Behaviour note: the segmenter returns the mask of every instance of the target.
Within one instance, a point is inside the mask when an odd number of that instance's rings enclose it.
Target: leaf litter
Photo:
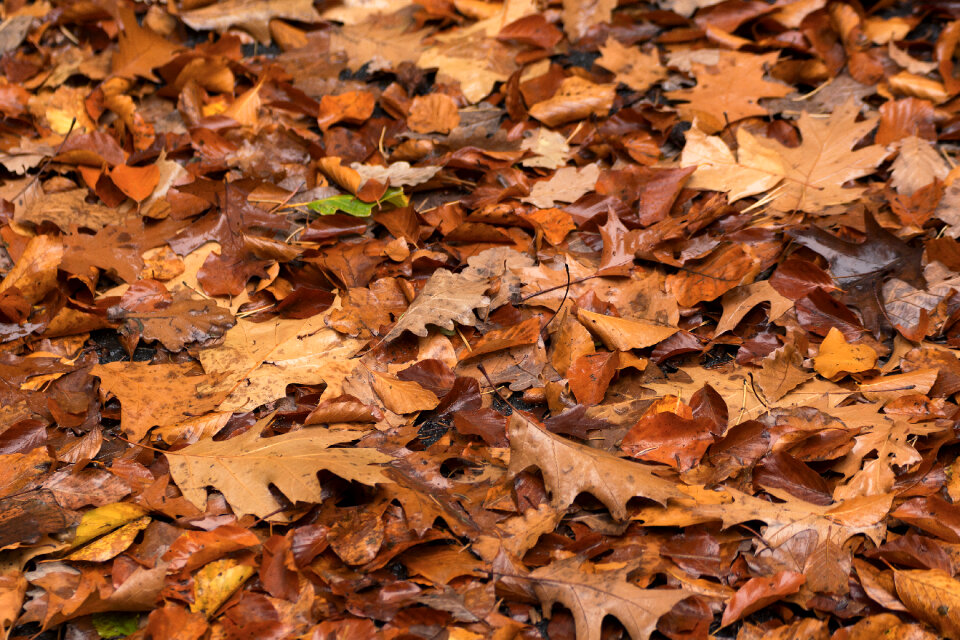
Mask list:
[[[820,1],[658,0],[637,3],[438,0],[259,0],[83,3],[13,0],[0,13],[0,459],[0,633],[5,638],[295,638],[605,639],[960,638],[960,474],[957,467],[960,370],[956,50],[960,26],[950,8]]]

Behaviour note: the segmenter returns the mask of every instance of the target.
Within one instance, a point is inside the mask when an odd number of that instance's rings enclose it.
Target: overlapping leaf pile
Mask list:
[[[957,397],[960,390],[960,171],[957,167],[960,17],[955,4],[713,0],[589,1],[364,0],[171,0],[167,2],[15,0],[4,3],[0,43],[0,635],[18,638],[238,639],[261,638],[639,639],[960,638],[960,481]]]

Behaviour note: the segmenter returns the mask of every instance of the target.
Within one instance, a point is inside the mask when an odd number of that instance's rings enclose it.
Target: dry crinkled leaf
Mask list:
[[[897,594],[912,614],[935,628],[945,636],[952,639],[960,638],[960,583],[943,570],[894,570],[894,578]]]
[[[566,509],[581,492],[589,492],[606,505],[614,517],[622,520],[627,516],[626,503],[633,497],[644,497],[665,504],[669,499],[682,496],[673,483],[656,475],[653,467],[625,460],[605,451],[581,445],[552,434],[514,413],[507,428],[511,447],[509,474],[513,476],[531,466],[538,467],[543,474],[545,483],[552,493],[554,506],[559,509]]]
[[[401,161],[382,166],[361,164],[355,162],[350,165],[361,177],[364,181],[375,180],[381,183],[388,183],[392,186],[415,186],[427,182],[435,176],[443,167],[437,166],[413,167],[407,162]]]
[[[371,14],[362,22],[331,30],[329,46],[331,54],[345,53],[349,61],[350,68],[354,71],[366,65],[370,73],[395,68],[404,62],[415,62],[421,54],[421,40],[424,36],[410,28],[413,24],[413,7],[409,6],[397,12],[387,15],[376,13]]]
[[[424,69],[438,68],[438,78],[444,81],[455,81],[459,83],[461,92],[470,104],[477,104],[490,93],[497,82],[505,82],[517,67],[515,60],[517,48],[488,37],[479,32],[452,39],[444,45],[424,48],[417,61],[417,66]],[[474,27],[479,27],[481,23],[477,23]]]
[[[616,74],[616,79],[636,91],[642,93],[647,91],[652,85],[666,77],[667,73],[660,63],[659,56],[655,48],[647,53],[637,47],[627,47],[612,37],[608,37],[606,43],[600,47],[601,57],[597,60],[596,64]]]
[[[321,18],[314,8],[311,0],[226,0],[197,9],[187,11],[182,14],[183,21],[193,29],[224,32],[234,25],[247,30],[265,45],[271,41],[269,26],[270,20],[280,18],[309,23],[321,22]]]
[[[655,345],[676,333],[679,328],[647,321],[603,315],[582,308],[578,312],[578,317],[585,327],[600,338],[607,348],[623,351],[634,349],[644,348]]]
[[[26,302],[32,304],[39,301],[56,287],[57,270],[64,252],[61,240],[51,235],[43,234],[30,239],[20,257],[0,283],[0,293],[16,287]]]
[[[355,364],[351,360],[365,341],[345,337],[332,329],[326,328],[322,314],[305,320],[281,319],[259,323],[241,320],[229,331],[221,345],[200,352],[199,359],[207,373],[221,375],[226,379],[216,388],[231,392],[219,406],[220,411],[246,411],[285,396],[287,384],[327,384],[325,395],[331,398],[341,394],[340,383],[352,370]]]
[[[361,448],[330,448],[335,445],[357,440],[358,434],[352,431],[338,432],[312,427],[267,438],[260,437],[267,418],[239,436],[223,441],[205,440],[167,454],[171,475],[186,499],[202,510],[207,501],[207,487],[211,486],[220,491],[238,516],[250,513],[262,518],[273,517],[283,519],[277,512],[284,507],[270,491],[270,485],[274,486],[291,501],[321,502],[321,487],[316,474],[324,469],[345,479],[371,485],[389,481],[379,466],[393,459],[373,449]]]
[[[139,332],[145,339],[158,341],[171,351],[178,351],[193,342],[200,342],[224,335],[235,323],[233,316],[228,309],[222,308],[211,300],[189,299],[180,298],[162,308],[145,311],[126,311],[119,307],[111,311],[110,317],[113,321],[124,323],[131,332]]]
[[[836,327],[832,327],[820,347],[819,353],[814,359],[814,369],[824,377],[831,378],[842,372],[851,373],[859,373],[873,369],[877,361],[877,352],[869,346],[864,344],[852,345],[847,342],[842,334]]]
[[[891,168],[891,178],[890,183],[900,195],[910,196],[920,189],[932,183],[935,179],[943,181],[947,176],[950,169],[943,157],[930,142],[916,136],[908,136],[899,142],[899,153]]]
[[[487,279],[480,281],[470,279],[462,274],[455,274],[443,269],[437,269],[431,276],[424,287],[387,335],[383,337],[383,342],[389,342],[400,336],[406,330],[424,338],[428,334],[427,324],[435,325],[452,331],[455,322],[468,326],[473,326],[478,322],[473,310],[483,308],[489,305],[491,299],[483,295],[487,288]]]
[[[521,198],[521,202],[527,202],[541,208],[551,208],[558,202],[570,203],[575,201],[588,192],[593,190],[600,175],[600,170],[597,164],[593,163],[580,168],[570,167],[564,167],[556,171],[549,180],[541,181],[534,184],[529,196]]]

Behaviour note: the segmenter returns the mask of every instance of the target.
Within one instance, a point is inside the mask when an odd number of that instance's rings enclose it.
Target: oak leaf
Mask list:
[[[541,600],[546,614],[556,602],[561,603],[570,610],[576,624],[576,637],[585,640],[600,640],[602,620],[609,614],[622,623],[633,640],[647,640],[655,628],[659,618],[671,610],[675,604],[692,594],[681,589],[643,589],[628,581],[628,574],[636,568],[640,561],[633,561],[617,568],[596,565],[575,556],[570,558],[555,561],[530,573],[535,593]]]
[[[627,515],[626,502],[634,497],[644,497],[664,504],[671,498],[684,496],[671,482],[654,474],[654,467],[625,460],[602,450],[575,443],[550,433],[529,421],[514,414],[508,426],[511,454],[508,473],[513,476],[531,466],[540,468],[546,485],[551,490],[555,508],[566,509],[582,491],[591,493],[607,506],[614,518],[623,520]]]
[[[307,320],[281,319],[260,323],[241,320],[229,331],[220,346],[200,351],[199,359],[206,372],[225,378],[217,388],[230,393],[218,408],[222,411],[246,411],[285,396],[287,384],[327,384],[326,394],[330,397],[341,395],[340,384],[355,366],[351,359],[363,344],[362,340],[345,338],[333,329],[325,328],[322,313]]]
[[[259,436],[267,421],[262,420],[243,434],[224,441],[205,440],[176,451],[167,452],[171,476],[187,500],[202,510],[206,504],[208,485],[222,493],[237,515],[252,514],[264,519],[284,507],[270,491],[271,484],[291,501],[321,502],[321,486],[317,477],[318,471],[327,470],[344,479],[370,485],[389,481],[379,466],[393,459],[373,449],[355,447],[347,448],[330,448],[336,445],[356,440],[358,436],[354,431],[337,432],[319,428],[308,428],[267,438]]]
[[[557,202],[570,203],[575,201],[588,192],[593,190],[600,175],[600,170],[597,164],[593,163],[580,168],[564,167],[558,170],[547,180],[543,180],[535,183],[529,195],[521,198],[521,202],[527,202],[539,208],[552,208]]]
[[[151,427],[172,425],[190,417],[208,412],[222,400],[222,395],[209,391],[198,391],[198,386],[210,382],[207,375],[191,375],[193,366],[188,364],[151,364],[139,362],[113,362],[103,365],[94,365],[90,375],[100,377],[102,389],[116,396],[121,402],[121,428],[132,440],[140,440]]]
[[[600,47],[601,57],[597,60],[596,64],[614,73],[617,80],[637,92],[644,93],[655,83],[665,78],[667,74],[666,70],[660,63],[659,55],[655,49],[646,52],[637,47],[627,47],[614,38],[608,37],[606,43]]]
[[[383,338],[383,342],[390,342],[408,330],[418,336],[424,337],[428,334],[427,325],[432,324],[451,331],[454,327],[454,322],[469,326],[475,326],[477,320],[473,310],[486,307],[490,302],[489,298],[483,295],[487,288],[487,282],[472,280],[462,274],[456,274],[444,269],[437,269],[431,276],[424,287],[393,327]]]

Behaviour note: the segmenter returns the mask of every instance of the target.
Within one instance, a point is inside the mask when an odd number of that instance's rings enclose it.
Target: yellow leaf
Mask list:
[[[148,511],[139,505],[129,503],[115,503],[99,507],[84,513],[77,528],[73,544],[76,547],[116,529],[145,515]]]
[[[247,579],[253,575],[255,569],[232,558],[225,558],[207,564],[195,574],[193,590],[194,601],[190,606],[190,610],[195,613],[199,612],[209,617],[239,589]]]
[[[133,521],[68,555],[66,559],[71,560],[93,562],[104,562],[113,558],[123,552],[132,544],[139,533],[149,525],[152,519],[148,517],[143,517]]]
[[[877,363],[877,353],[870,347],[866,345],[851,345],[844,338],[842,334],[837,328],[833,326],[821,345],[819,353],[814,359],[814,369],[820,374],[827,378],[832,378],[842,372],[849,373],[858,373],[872,369]]]

